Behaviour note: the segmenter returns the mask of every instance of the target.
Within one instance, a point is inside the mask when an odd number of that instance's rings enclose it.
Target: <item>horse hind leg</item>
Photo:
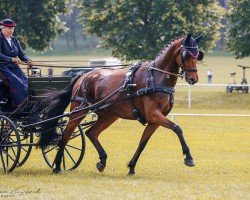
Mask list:
[[[86,110],[86,111],[79,112],[75,114],[69,118],[69,122],[67,125],[64,136],[60,142],[59,145],[59,149],[57,153],[54,161],[55,165],[55,168],[53,169],[53,173],[60,173],[61,171],[61,165],[63,154],[65,147],[70,139],[71,137],[71,135],[75,129],[86,116],[85,114],[89,111]],[[72,103],[71,106],[71,110],[75,109],[73,108],[76,107],[79,105],[77,103]]]
[[[107,154],[104,149],[100,143],[98,139],[98,137],[102,131],[103,131],[107,128],[118,119],[116,116],[111,116],[109,113],[105,112],[106,113],[98,114],[98,119],[94,125],[89,129],[86,131],[86,135],[90,140],[98,152],[100,161],[96,163],[96,166],[99,172],[103,172],[106,166]]]

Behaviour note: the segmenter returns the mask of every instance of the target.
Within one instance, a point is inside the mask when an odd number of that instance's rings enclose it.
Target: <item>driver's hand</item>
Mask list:
[[[21,64],[23,62],[18,58],[20,57],[13,57],[12,60],[13,63],[17,64]]]
[[[33,63],[32,60],[28,60],[27,63],[28,67],[31,68],[33,67]]]

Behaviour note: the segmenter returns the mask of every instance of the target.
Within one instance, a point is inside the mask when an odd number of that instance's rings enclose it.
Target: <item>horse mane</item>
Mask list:
[[[159,52],[156,56],[155,59],[156,60],[162,55],[166,53],[166,50],[167,52],[174,42],[175,43],[177,40],[184,39],[185,36],[178,36],[180,37],[176,37],[170,40]]]

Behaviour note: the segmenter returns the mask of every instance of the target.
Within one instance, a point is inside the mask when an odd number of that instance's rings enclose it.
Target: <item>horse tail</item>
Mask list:
[[[55,91],[49,92],[45,94],[46,98],[44,101],[40,102],[40,106],[44,108],[43,112],[42,110],[43,116],[42,120],[44,120],[52,118],[63,114],[70,102],[72,91],[75,84],[80,77],[81,76],[77,76],[70,84],[70,85],[61,91]],[[45,148],[49,145],[51,141],[54,137],[52,136],[56,136],[56,127],[59,120],[60,119],[54,119],[56,120],[51,120],[42,124],[39,129],[39,132],[41,132],[41,136],[38,142],[38,147]]]

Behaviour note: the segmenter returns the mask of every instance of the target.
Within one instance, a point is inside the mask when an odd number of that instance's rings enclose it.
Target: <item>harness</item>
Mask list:
[[[136,91],[133,90],[133,87],[137,85],[134,81],[135,74],[140,67],[141,63],[136,64],[130,67],[128,71],[125,76],[124,84],[119,88],[106,97],[102,100],[93,105],[88,101],[87,94],[86,83],[84,80],[88,79],[87,78],[91,73],[91,72],[81,81],[84,82],[83,91],[83,97],[79,97],[79,93],[82,83],[79,86],[76,90],[71,99],[71,101],[76,101],[81,103],[76,110],[81,108],[82,106],[87,104],[91,111],[95,112],[102,109],[109,107],[119,102],[123,101],[130,100],[131,105],[134,116],[141,124],[145,126],[147,123],[146,119],[144,118],[136,106],[134,100],[137,97],[147,95],[152,93],[159,92],[165,93],[170,95],[171,101],[171,108],[173,104],[173,95],[175,91],[173,87],[171,87],[163,85],[156,85],[154,81],[153,74],[153,72],[154,68],[150,66],[155,62],[151,62],[150,65],[147,70],[147,82],[146,86]],[[110,98],[118,92],[127,92],[124,98],[122,98],[115,102],[105,103],[105,99],[106,100]]]
[[[84,105],[91,105],[91,104],[88,100],[87,96],[87,92],[86,81],[85,81],[91,73],[92,73],[96,70],[94,70],[89,72],[88,73],[83,79],[76,90],[71,99],[71,101],[74,101],[81,102],[80,106],[78,107],[80,107]],[[82,85],[82,83],[84,83],[83,90],[82,89],[83,94],[81,98],[79,95],[80,89]],[[80,78],[80,75],[79,76]]]
[[[132,111],[134,115],[135,118],[143,125],[145,125],[147,122],[144,118],[140,112],[136,107],[135,105],[134,98],[137,96],[139,96],[139,94],[133,95],[132,94],[133,89],[132,88],[134,80],[134,77],[136,72],[139,68],[141,65],[141,63],[137,63],[139,64],[133,65],[133,66],[129,68],[129,70],[126,75],[125,81],[123,86],[123,90],[126,91],[127,89],[127,96],[130,97],[130,102],[132,107]]]
[[[151,67],[154,63],[155,62],[151,62],[149,68],[148,66],[147,75],[147,84],[145,87],[133,92],[133,88],[130,86],[134,86],[134,77],[136,72],[139,68],[141,66],[141,62],[131,67],[130,68],[126,75],[125,81],[124,84],[124,90],[128,91],[127,95],[130,99],[131,104],[134,116],[141,124],[145,126],[147,123],[146,119],[145,119],[135,105],[134,99],[137,97],[150,94],[152,93],[159,92],[170,94],[172,100],[171,101],[171,108],[173,103],[173,99],[172,97],[175,91],[173,87],[171,87],[163,85],[156,85],[154,81],[153,72]]]
[[[135,91],[134,91],[133,87],[136,86],[136,82],[135,84],[134,81],[135,74],[140,67],[141,63],[131,66],[125,76],[124,84],[106,97],[99,102],[96,103],[91,105],[91,104],[88,99],[87,94],[86,83],[84,80],[88,79],[87,78],[91,73],[91,72],[81,81],[84,82],[83,89],[83,97],[79,97],[79,93],[82,83],[79,86],[76,90],[71,99],[71,101],[76,101],[81,103],[76,109],[76,110],[81,109],[82,106],[85,105],[93,112],[99,111],[100,110],[111,106],[115,104],[123,101],[130,100],[131,105],[132,107],[132,111],[134,116],[141,124],[145,126],[147,123],[146,119],[144,118],[136,106],[134,100],[137,97],[152,94],[150,93],[160,92],[165,93],[170,95],[171,100],[170,102],[172,108],[173,102],[173,95],[175,91],[173,87],[158,84],[156,85],[154,81],[153,75],[153,71],[154,69],[150,67],[153,63],[151,61],[150,65],[147,70],[147,82],[146,86]],[[124,97],[114,102],[105,103],[107,102],[104,102],[113,96],[119,92],[126,92]]]

